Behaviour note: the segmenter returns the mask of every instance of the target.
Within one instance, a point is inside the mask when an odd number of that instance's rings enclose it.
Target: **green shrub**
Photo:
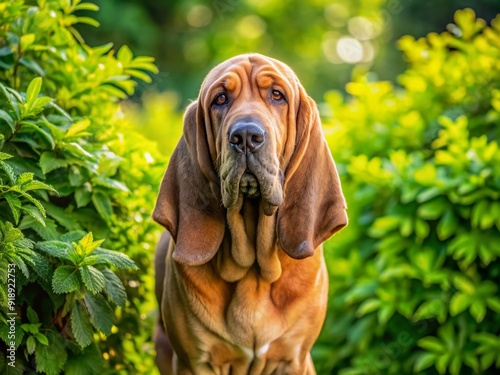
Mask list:
[[[156,194],[153,188],[161,178],[164,163],[153,145],[124,120],[119,101],[133,94],[137,79],[150,83],[149,73],[157,71],[151,57],[135,57],[125,45],[115,54],[111,44],[93,48],[86,45],[74,27],[78,23],[97,24],[93,19],[75,15],[78,10],[97,10],[95,5],[74,0],[40,0],[33,7],[20,0],[0,1],[0,303],[2,307],[0,314],[0,373],[20,374],[35,371],[50,374],[145,373],[154,367],[150,336],[153,317],[147,315],[153,308],[152,247],[159,228],[149,219]],[[8,365],[13,361],[5,355],[12,344],[16,349],[15,368]],[[15,321],[12,331],[8,322],[13,316]]]
[[[326,127],[330,145],[341,172],[349,206],[350,226],[327,246],[331,280],[329,315],[314,354],[320,373],[353,374],[497,374],[500,368],[500,297],[498,281],[500,276],[500,129],[500,15],[488,26],[468,8],[455,13],[455,24],[449,25],[449,31],[416,40],[408,35],[398,42],[409,63],[409,68],[399,79],[400,89],[387,82],[369,82],[367,75],[358,78],[346,88],[352,97],[345,103],[337,93],[327,95],[329,117]]]

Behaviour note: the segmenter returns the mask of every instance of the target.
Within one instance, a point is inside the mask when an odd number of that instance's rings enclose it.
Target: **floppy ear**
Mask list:
[[[208,151],[209,150],[204,122],[198,113],[197,103],[193,103],[188,108],[184,117],[184,132],[172,156],[161,184],[159,193],[153,214],[153,218],[170,232],[176,244],[173,254],[174,261],[193,266],[204,264],[214,257],[218,250],[223,239],[225,228],[224,212],[220,204],[220,190]]]
[[[285,173],[285,182],[284,186],[285,198],[278,211],[278,234],[279,242],[284,251],[292,258],[299,259],[313,255],[315,249],[322,243],[347,224],[346,206],[336,168],[322,131],[319,114],[314,101],[305,94],[300,87],[300,103],[296,120],[296,146]]]

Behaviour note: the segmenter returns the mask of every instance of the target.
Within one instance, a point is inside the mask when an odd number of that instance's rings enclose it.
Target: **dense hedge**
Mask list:
[[[328,94],[326,130],[331,148],[340,169],[349,207],[350,226],[326,246],[331,282],[328,318],[314,354],[320,373],[333,373],[341,375],[368,374],[497,374],[500,368],[500,179],[500,15],[487,26],[470,8],[455,13],[455,23],[448,26],[449,31],[416,40],[408,35],[399,41],[410,67],[399,79],[400,88],[388,82],[370,82],[370,76],[358,77],[346,87],[351,96],[346,102],[336,93]]]
[[[135,57],[125,45],[116,53],[109,44],[94,48],[87,46],[73,26],[77,23],[97,24],[94,20],[76,15],[79,10],[96,10],[96,5],[75,0],[40,0],[32,7],[21,0],[0,1],[0,303],[2,307],[0,314],[0,373],[19,374],[35,371],[50,374],[95,374],[101,371],[124,374],[147,373],[153,368],[154,355],[150,342],[153,302],[151,262],[157,227],[149,220],[156,193],[152,188],[161,178],[164,162],[158,163],[156,148],[125,121],[118,102],[133,94],[137,79],[148,82],[156,68],[151,57]],[[16,325],[5,324],[13,317]]]

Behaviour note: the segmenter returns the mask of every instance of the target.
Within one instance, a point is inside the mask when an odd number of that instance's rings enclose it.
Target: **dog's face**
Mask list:
[[[311,256],[319,245],[347,223],[344,200],[335,166],[322,131],[318,110],[313,100],[308,96],[291,69],[279,61],[257,54],[235,56],[212,69],[202,84],[198,100],[187,108],[184,118],[184,133],[173,155],[161,186],[153,217],[170,231],[176,243],[173,258],[178,262],[191,265],[204,264],[214,257],[220,248],[228,227],[231,232],[232,250],[247,255],[240,257],[232,255],[238,265],[246,267],[253,261],[255,249],[247,249],[245,207],[250,207],[256,228],[248,231],[259,232],[256,256],[278,246],[293,258],[299,259]],[[263,267],[266,258],[263,254],[259,266]]]
[[[297,80],[291,71],[280,62],[257,55],[250,55],[229,60],[215,68],[207,77],[202,87],[200,100],[205,116],[205,120],[209,120],[214,140],[215,150],[210,150],[215,156],[214,163],[221,181],[221,192],[223,205],[228,209],[236,205],[240,198],[254,198],[261,197],[265,214],[272,215],[283,200],[283,165],[289,127],[289,113],[291,108],[290,101],[296,101]]]

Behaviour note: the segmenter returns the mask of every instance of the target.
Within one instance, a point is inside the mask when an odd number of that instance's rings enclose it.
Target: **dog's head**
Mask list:
[[[291,69],[279,61],[256,54],[238,56],[224,62],[213,69],[203,82],[198,100],[188,107],[184,120],[184,134],[177,147],[163,180],[153,217],[170,231],[177,245],[173,256],[178,262],[194,265],[203,264],[212,258],[220,247],[226,228],[226,212],[240,206],[243,199],[257,200],[266,216],[276,216],[276,229],[280,246],[292,258],[302,258],[312,255],[316,247],[337,231],[346,225],[345,203],[335,167],[323,135],[316,105],[308,96]]]

